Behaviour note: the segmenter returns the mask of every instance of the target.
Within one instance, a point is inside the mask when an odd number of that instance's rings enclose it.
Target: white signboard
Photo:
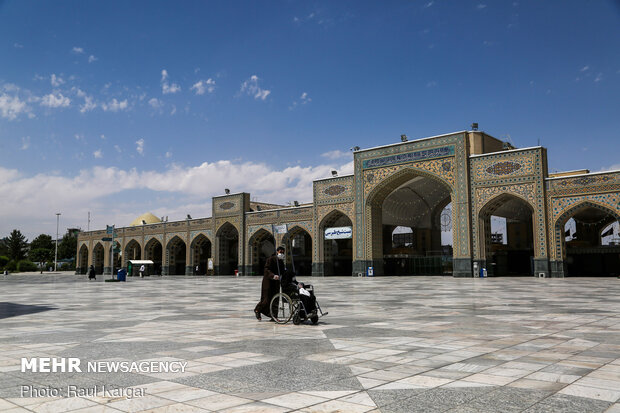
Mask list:
[[[341,227],[325,228],[325,239],[352,239],[352,227],[348,226],[346,227]]]
[[[210,258],[208,260],[208,267],[207,265],[208,270],[212,270],[214,269],[213,260],[214,259]]]
[[[287,226],[286,224],[283,224],[279,225],[272,225],[272,228],[275,235],[275,233],[282,234],[286,234],[288,231]]]

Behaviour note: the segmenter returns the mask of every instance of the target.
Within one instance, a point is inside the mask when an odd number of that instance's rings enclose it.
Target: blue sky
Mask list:
[[[619,116],[620,56],[620,5],[613,1],[360,1],[185,2],[0,1],[0,188],[4,199],[0,206],[0,237],[19,227],[28,237],[55,232],[55,212],[61,212],[61,228],[79,226],[86,230],[88,210],[92,214],[91,229],[114,223],[122,227],[145,211],[175,219],[210,215],[210,198],[228,189],[247,192],[260,201],[311,201],[311,180],[328,176],[332,167],[344,173],[352,171],[350,147],[369,147],[397,142],[401,133],[415,139],[469,128],[472,121],[494,137],[511,140],[518,148],[541,144],[548,148],[550,171],[587,168],[593,171],[620,168]]]

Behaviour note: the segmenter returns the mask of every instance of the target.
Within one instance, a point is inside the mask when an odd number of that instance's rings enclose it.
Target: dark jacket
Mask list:
[[[261,297],[259,302],[255,308],[255,312],[261,313],[267,316],[270,316],[270,310],[269,306],[273,296],[279,292],[280,283],[278,280],[274,280],[274,276],[278,276],[278,273],[282,274],[284,266],[283,262],[278,260],[274,253],[272,256],[268,258],[264,269],[264,273],[261,286]],[[278,270],[278,265],[281,268]]]

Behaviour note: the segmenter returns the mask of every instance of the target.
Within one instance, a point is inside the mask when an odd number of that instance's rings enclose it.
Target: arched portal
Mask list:
[[[97,243],[93,249],[93,265],[95,269],[96,274],[103,274],[104,264],[104,248],[102,244],[101,243]]]
[[[283,239],[283,243],[287,249],[287,265],[295,267],[296,274],[302,276],[310,276],[312,272],[312,238],[306,230],[298,226],[293,226]]]
[[[556,222],[556,234],[561,240],[566,276],[620,276],[620,246],[613,240],[614,228],[620,220],[619,214],[603,206],[589,202],[584,202],[564,213]],[[610,234],[611,238],[603,242]]]
[[[192,270],[194,275],[207,275],[207,268],[208,260],[212,255],[212,248],[211,243],[207,237],[203,234],[199,234],[193,241],[191,245],[191,250]]]
[[[338,210],[334,210],[327,215],[322,221],[320,225],[320,232],[322,240],[323,272],[325,276],[348,276],[352,274],[352,232],[349,230],[347,235],[345,231],[333,230],[337,228],[352,228],[352,223],[350,218],[346,215]]]
[[[275,241],[273,235],[268,231],[264,229],[261,229],[252,235],[249,241],[250,262],[252,267],[251,272],[252,275],[263,275],[265,265],[267,258],[275,252]]]
[[[79,274],[85,274],[87,273],[88,265],[88,248],[86,244],[84,244],[80,249],[78,255],[78,263],[77,267],[79,270]]]
[[[186,244],[179,236],[174,236],[168,243],[166,250],[168,266],[168,275],[186,275]]]
[[[218,245],[218,255],[219,263],[217,273],[220,275],[224,275],[233,274],[235,270],[238,270],[239,235],[237,229],[230,223],[227,222],[219,228],[216,237]]]
[[[152,238],[146,243],[145,248],[145,259],[153,261],[153,268],[151,269],[152,273],[157,275],[162,274],[162,270],[163,248],[161,243],[157,238]]]
[[[533,275],[534,267],[534,256],[533,209],[527,201],[514,195],[508,194],[501,194],[488,202],[480,211],[479,217],[481,256],[485,259],[488,276],[508,276]]]
[[[367,202],[368,214],[372,239],[372,256],[376,274],[387,275],[435,275],[450,274],[452,269],[452,214],[450,206],[452,195],[450,186],[436,177],[411,169],[404,169],[389,177],[369,195]]]
[[[141,247],[139,243],[134,239],[130,240],[124,248],[123,257],[124,266],[127,268],[130,260],[140,260],[142,256],[141,251]],[[139,268],[132,267],[132,273],[127,275],[131,276],[136,274]]]

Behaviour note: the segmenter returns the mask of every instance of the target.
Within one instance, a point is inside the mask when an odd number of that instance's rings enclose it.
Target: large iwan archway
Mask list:
[[[451,207],[452,193],[450,186],[442,180],[429,174],[411,169],[404,169],[385,179],[383,183],[368,195],[366,215],[369,220],[368,226],[371,233],[372,247],[372,261],[377,275],[451,275],[453,250],[452,219],[452,211]]]
[[[620,221],[620,214],[606,207],[593,202],[584,201],[567,211],[557,219],[555,226],[556,235],[561,241],[565,276],[620,276],[620,246],[615,241],[609,242],[609,233],[614,234],[614,225]],[[604,238],[608,238],[608,242],[603,242]]]

